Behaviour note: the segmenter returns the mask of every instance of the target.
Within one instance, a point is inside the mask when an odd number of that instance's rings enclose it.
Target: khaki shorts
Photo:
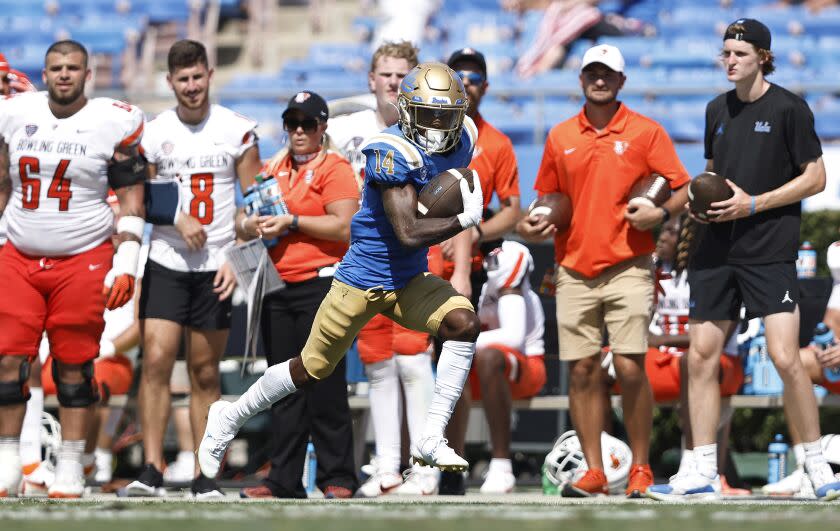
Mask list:
[[[460,308],[475,311],[469,300],[456,292],[449,282],[429,273],[424,273],[414,277],[404,288],[397,290],[372,289],[362,290],[334,279],[330,290],[322,302],[315,317],[311,332],[301,354],[304,366],[309,374],[318,379],[326,378],[345,354],[362,327],[377,314],[382,314],[404,327],[436,336],[443,318],[451,311]]]
[[[560,359],[570,361],[586,358],[599,353],[602,345],[604,327],[608,330],[611,350],[618,354],[644,354],[647,350],[647,332],[652,313],[653,295],[652,260],[648,255],[630,259],[607,269],[595,278],[587,278],[572,270],[562,267],[558,267],[556,298]]]

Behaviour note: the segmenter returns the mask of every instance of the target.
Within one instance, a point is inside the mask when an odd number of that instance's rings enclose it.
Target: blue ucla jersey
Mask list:
[[[477,130],[470,117],[465,117],[459,142],[455,148],[446,154],[428,154],[406,139],[397,124],[368,139],[361,149],[366,158],[363,197],[360,210],[354,215],[351,226],[351,244],[334,277],[356,288],[365,289],[380,286],[384,289],[393,290],[402,288],[417,274],[428,271],[427,258],[428,248],[407,248],[400,243],[385,212],[380,184],[388,186],[410,184],[418,191],[434,176],[449,169],[467,167],[471,161],[473,149],[477,138]]]

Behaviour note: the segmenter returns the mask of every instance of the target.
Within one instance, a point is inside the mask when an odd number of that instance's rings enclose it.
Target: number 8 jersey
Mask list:
[[[108,187],[107,168],[116,147],[136,145],[143,134],[144,116],[138,108],[109,98],[91,98],[81,110],[66,118],[56,118],[50,110],[46,92],[20,94],[0,100],[0,135],[8,146],[10,175],[13,185],[13,193],[4,215],[8,223],[8,237],[12,244],[24,254],[38,257],[75,255],[98,246],[113,234],[113,214],[106,201]]]
[[[225,261],[220,253],[235,242],[235,186],[239,186],[236,170],[236,161],[258,141],[255,132],[257,123],[224,107],[214,104],[203,121],[195,126],[180,121],[175,109],[166,110],[148,123],[142,144],[149,162],[155,165],[158,178],[179,181],[181,194],[181,211],[195,218],[202,224],[207,235],[206,247],[197,251],[190,251],[175,226],[155,226],[152,233],[149,258],[160,265],[176,271],[214,271]]]

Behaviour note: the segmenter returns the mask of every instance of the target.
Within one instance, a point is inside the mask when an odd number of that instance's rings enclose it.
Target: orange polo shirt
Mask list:
[[[294,171],[290,154],[272,167],[267,164],[262,171],[273,176],[277,181],[290,213],[300,216],[326,216],[326,206],[335,201],[345,199],[359,200],[359,191],[351,165],[340,154],[330,151],[323,152]],[[288,282],[300,282],[316,277],[318,268],[335,264],[341,260],[349,246],[349,242],[317,239],[298,231],[291,231],[279,239],[278,244],[268,251],[281,277]]]
[[[583,108],[578,115],[555,126],[548,135],[535,185],[539,195],[560,192],[571,197],[572,217],[569,229],[555,236],[555,262],[590,278],[595,277],[607,268],[634,257],[652,253],[654,249],[652,233],[635,230],[624,218],[630,188],[640,178],[655,172],[667,178],[673,190],[689,182],[690,177],[680,161],[670,138],[658,123],[621,105],[609,124],[599,132],[588,121]]]
[[[518,167],[513,145],[509,137],[490,124],[479,114],[474,119],[478,132],[478,138],[469,167],[478,173],[483,195],[484,207],[488,207],[495,193],[501,203],[513,196],[520,196]],[[443,259],[439,246],[433,246],[429,252],[430,271],[444,278],[450,278],[454,270],[454,263]],[[473,250],[472,271],[481,269],[483,258],[476,245]]]

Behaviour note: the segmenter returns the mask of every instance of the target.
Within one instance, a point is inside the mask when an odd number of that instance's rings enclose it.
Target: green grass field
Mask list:
[[[176,499],[161,501],[120,500],[99,497],[73,502],[38,500],[7,500],[0,503],[0,529],[18,530],[105,531],[141,530],[148,531],[209,531],[227,529],[300,531],[304,530],[359,531],[400,530],[517,531],[540,530],[648,531],[657,530],[706,531],[721,529],[776,531],[805,528],[822,529],[840,529],[840,504],[832,503],[751,500],[682,504],[664,504],[643,500],[606,499],[577,501],[531,494],[517,494],[508,496],[435,497],[410,501],[389,499],[328,501],[318,500],[256,502],[241,503],[233,497],[221,502],[193,502]]]

